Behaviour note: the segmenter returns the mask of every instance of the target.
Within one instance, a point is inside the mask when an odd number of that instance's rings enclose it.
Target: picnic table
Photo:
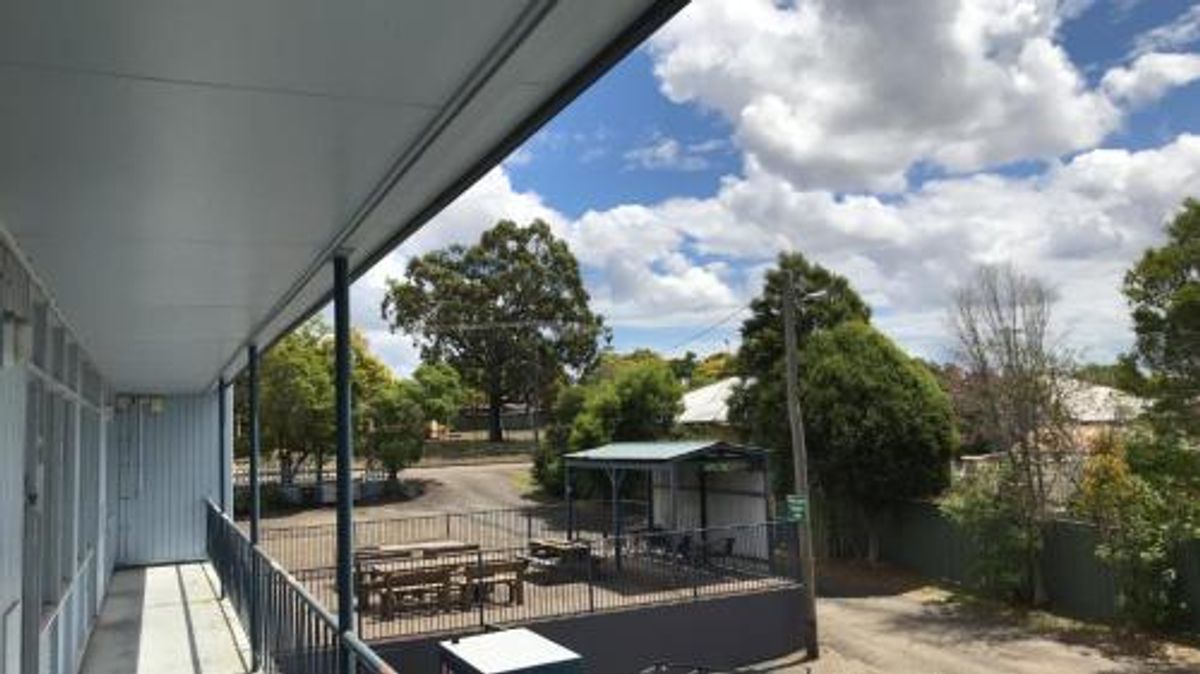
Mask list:
[[[548,558],[565,559],[576,558],[586,555],[589,547],[586,542],[575,540],[552,538],[539,538],[530,540],[529,545],[529,551],[531,555],[541,558]]]
[[[559,572],[569,572],[590,560],[590,546],[584,541],[550,538],[530,539],[527,553],[518,556],[533,568],[543,573],[545,579],[555,579]]]
[[[359,561],[384,561],[394,559],[406,559],[420,557],[434,557],[444,555],[474,552],[479,549],[479,544],[449,539],[438,539],[397,544],[389,544],[359,547],[355,554]]]
[[[504,588],[510,604],[523,604],[525,573],[530,563],[522,559],[488,559],[471,555],[479,552],[480,544],[448,539],[439,539],[398,544],[388,544],[360,547],[355,553],[356,583],[360,606],[365,611],[376,605],[384,615],[394,615],[404,610],[419,608],[439,610],[464,609],[474,602],[494,599],[497,590]]]

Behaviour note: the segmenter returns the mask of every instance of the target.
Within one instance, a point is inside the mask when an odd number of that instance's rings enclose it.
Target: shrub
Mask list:
[[[1027,567],[1028,551],[1040,547],[1040,537],[1029,535],[1030,528],[1025,526],[1023,509],[1020,504],[1016,473],[1009,460],[999,464],[982,466],[970,474],[956,481],[939,503],[940,510],[962,529],[973,553],[968,566],[968,585],[986,594],[1007,600],[1020,600],[1030,597],[1032,575]]]
[[[1177,571],[1173,565],[1173,558],[1187,528],[1162,493],[1132,471],[1126,459],[1125,444],[1112,433],[1100,436],[1093,441],[1081,484],[1072,504],[1073,511],[1098,527],[1100,541],[1095,554],[1111,567],[1116,577],[1118,588],[1117,607],[1126,620],[1142,626],[1164,627],[1173,623],[1186,608],[1181,598]]]

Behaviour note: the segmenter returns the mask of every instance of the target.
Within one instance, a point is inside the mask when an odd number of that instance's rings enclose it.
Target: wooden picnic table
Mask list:
[[[449,539],[439,539],[398,544],[389,544],[370,546],[362,546],[355,552],[360,561],[380,561],[392,559],[402,559],[420,557],[432,557],[453,554],[472,552],[479,550],[479,544]]]
[[[575,540],[552,538],[540,538],[529,541],[529,552],[536,557],[573,558],[586,554],[589,546],[586,542]]]
[[[471,561],[468,557],[451,561],[447,558],[418,559],[415,564],[404,564],[399,568],[370,568],[359,578],[358,593],[361,609],[368,610],[377,605],[383,615],[390,616],[409,608],[420,608],[442,610],[454,608],[465,611],[472,603],[493,600],[497,588],[506,588],[508,604],[522,604],[524,600],[524,581],[528,562],[520,559],[500,559]]]

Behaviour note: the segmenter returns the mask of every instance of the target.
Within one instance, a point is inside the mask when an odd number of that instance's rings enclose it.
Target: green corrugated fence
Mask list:
[[[1098,537],[1093,526],[1081,522],[1058,520],[1048,524],[1044,530],[1042,568],[1050,609],[1060,614],[1087,620],[1109,620],[1117,616],[1117,585],[1112,570],[1094,555]],[[972,561],[972,552],[964,534],[930,502],[897,503],[875,517],[880,559],[908,568],[931,578],[955,584],[966,584]],[[1179,572],[1181,593],[1189,608],[1189,627],[1200,630],[1200,539],[1181,546],[1175,566]],[[844,511],[819,502],[814,509],[817,549],[834,551],[841,546],[826,541],[863,540],[866,535],[861,518],[840,517],[831,522],[827,513]]]

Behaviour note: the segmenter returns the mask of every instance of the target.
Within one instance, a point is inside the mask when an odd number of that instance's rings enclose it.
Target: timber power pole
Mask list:
[[[792,450],[795,494],[803,501],[803,512],[796,523],[799,538],[805,608],[804,638],[808,657],[813,660],[819,657],[815,593],[815,567],[811,532],[811,503],[809,489],[807,456],[803,420],[798,388],[798,358],[796,338],[796,315],[803,298],[798,295],[795,281],[790,271],[784,270],[785,287],[782,300],[786,359],[786,391]]]

